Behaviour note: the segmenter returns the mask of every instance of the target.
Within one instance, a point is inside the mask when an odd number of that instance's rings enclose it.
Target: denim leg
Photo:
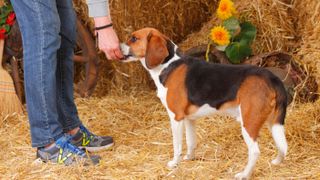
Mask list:
[[[32,147],[39,147],[44,146],[54,141],[63,135],[63,130],[58,118],[56,87],[57,52],[60,47],[60,42],[61,40],[59,35],[60,29],[60,23],[56,1],[50,0],[11,0],[13,6],[19,23],[22,35],[24,51],[24,67],[25,87],[27,107],[29,119],[32,142]]]
[[[61,46],[57,53],[58,66],[56,76],[57,74],[57,106],[59,118],[65,132],[78,127],[81,123],[79,119],[77,110],[76,106],[74,102],[73,87],[73,69],[74,71],[73,62],[73,57],[74,49],[76,42],[76,16],[75,12],[73,8],[72,0],[56,0],[58,12],[60,17],[61,26],[60,30],[61,40]]]

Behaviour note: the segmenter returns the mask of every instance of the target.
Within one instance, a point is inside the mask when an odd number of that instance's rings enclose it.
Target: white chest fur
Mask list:
[[[195,113],[191,114],[186,118],[190,119],[195,120],[199,118],[204,117],[210,116],[215,114],[224,115],[228,115],[234,118],[236,118],[237,121],[240,121],[240,106],[238,106],[220,111],[215,108],[214,108],[207,104],[205,104],[201,106]]]
[[[147,69],[151,76],[157,88],[157,95],[160,99],[163,105],[167,108],[166,98],[167,96],[167,88],[163,86],[163,85],[160,81],[160,76],[161,72],[173,62],[179,59],[180,59],[180,57],[176,55],[174,57],[169,60],[166,64],[160,65],[159,66],[152,69],[151,70],[146,67],[145,59],[141,59],[141,62],[145,69]]]
[[[162,71],[163,70],[167,67],[173,62],[181,58],[176,55],[165,64],[161,65],[158,66],[158,67],[151,69],[151,70],[146,67],[145,59],[141,59],[141,62],[145,69],[147,69],[151,76],[157,88],[157,95],[161,102],[163,104],[167,111],[170,118],[171,119],[173,119],[175,115],[174,114],[168,107],[166,99],[167,97],[167,88],[160,82],[160,78],[159,78]]]

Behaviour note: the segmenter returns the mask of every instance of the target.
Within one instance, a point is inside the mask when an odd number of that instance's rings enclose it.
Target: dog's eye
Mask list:
[[[136,42],[137,40],[138,39],[134,36],[132,36],[130,40],[132,43]]]

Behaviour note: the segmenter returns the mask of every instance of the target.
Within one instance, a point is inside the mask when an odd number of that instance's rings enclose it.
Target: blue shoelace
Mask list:
[[[67,150],[71,152],[72,153],[82,156],[86,153],[80,149],[72,144],[71,145],[70,141],[72,138],[72,136],[68,135],[66,135],[60,138],[56,141],[56,145],[60,148],[64,149],[62,150]]]
[[[80,130],[85,133],[86,133],[89,138],[91,135],[94,135],[82,125],[80,125]]]

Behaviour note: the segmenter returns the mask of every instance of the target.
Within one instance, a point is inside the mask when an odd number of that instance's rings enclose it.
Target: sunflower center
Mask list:
[[[219,32],[216,33],[216,38],[219,40],[224,40],[225,38],[224,33],[219,31]]]
[[[222,4],[221,5],[221,11],[227,11],[228,7],[229,6],[225,3],[224,3]]]

